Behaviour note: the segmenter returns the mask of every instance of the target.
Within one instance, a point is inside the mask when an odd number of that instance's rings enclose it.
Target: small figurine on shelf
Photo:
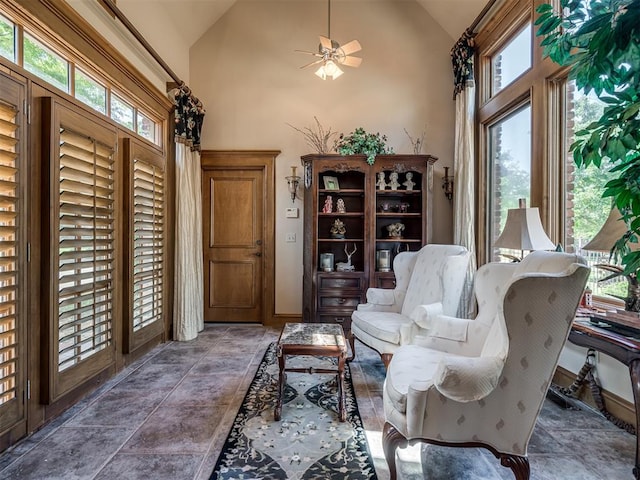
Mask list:
[[[346,228],[343,222],[338,218],[334,221],[334,222],[330,230],[331,234],[331,237],[337,239],[341,239],[345,238],[346,230]]]
[[[408,213],[410,204],[405,202],[401,202],[399,206],[399,213]]]
[[[333,209],[333,205],[332,196],[328,195],[325,200],[324,205],[322,211],[322,213],[332,213]]]
[[[413,173],[411,172],[407,172],[406,175],[406,179],[404,183],[403,181],[403,184],[406,188],[406,190],[413,190],[414,186],[415,186],[415,182],[412,181]]]
[[[402,238],[402,233],[405,229],[405,225],[399,222],[395,223],[394,223],[387,226],[388,234],[390,238]]]
[[[348,272],[349,271],[354,271],[355,269],[351,262],[351,258],[357,250],[357,246],[354,242],[354,249],[350,254],[347,249],[347,245],[345,244],[344,250],[347,256],[347,262],[338,262],[336,265],[336,271]]]
[[[376,185],[379,190],[384,190],[387,186],[387,184],[385,178],[385,173],[383,172],[379,172],[378,175],[378,179]]]
[[[346,208],[344,200],[341,198],[340,197],[337,201],[337,213],[346,213]]]
[[[390,181],[389,185],[392,191],[393,190],[397,190],[400,185],[398,181],[398,173],[394,171],[395,172],[391,172],[390,177]]]

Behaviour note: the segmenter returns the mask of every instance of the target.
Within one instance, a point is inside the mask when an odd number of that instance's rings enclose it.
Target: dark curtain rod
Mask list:
[[[165,71],[174,81],[175,83],[167,82],[167,91],[177,87],[180,88],[186,85],[180,79],[146,40],[142,35],[115,4],[112,0],[99,0],[106,10],[118,19],[147,51],[153,58]]]

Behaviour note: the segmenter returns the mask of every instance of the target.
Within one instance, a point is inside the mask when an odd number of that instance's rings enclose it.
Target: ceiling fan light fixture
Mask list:
[[[340,76],[344,73],[336,64],[336,63],[331,60],[328,60],[323,63],[323,65],[314,73],[319,77],[325,81],[328,77],[334,80]]]

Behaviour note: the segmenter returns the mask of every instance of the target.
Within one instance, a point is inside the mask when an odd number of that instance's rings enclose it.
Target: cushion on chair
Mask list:
[[[400,344],[400,336],[401,326],[407,324],[411,324],[411,319],[400,314],[391,312],[364,312],[356,310],[352,315],[352,324],[355,324],[359,329],[380,340],[398,345]]]

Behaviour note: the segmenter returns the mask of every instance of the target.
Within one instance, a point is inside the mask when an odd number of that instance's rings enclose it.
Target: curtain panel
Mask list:
[[[204,299],[202,229],[202,207],[200,141],[201,130],[205,112],[201,102],[191,95],[188,89],[184,87],[173,91],[172,98],[176,107],[174,114],[174,127],[176,150],[176,204],[174,310],[173,335],[175,341],[186,341],[194,339],[204,327]]]
[[[474,34],[468,29],[456,43],[451,52],[454,74],[454,96],[456,107],[454,159],[454,243],[464,246],[471,252],[471,260],[469,265],[460,307],[460,316],[469,317],[475,309],[473,294],[473,280],[477,266],[476,261],[475,228],[475,188],[474,167],[475,157],[474,146],[475,126],[474,122],[475,110],[474,57],[475,53],[474,42]]]

